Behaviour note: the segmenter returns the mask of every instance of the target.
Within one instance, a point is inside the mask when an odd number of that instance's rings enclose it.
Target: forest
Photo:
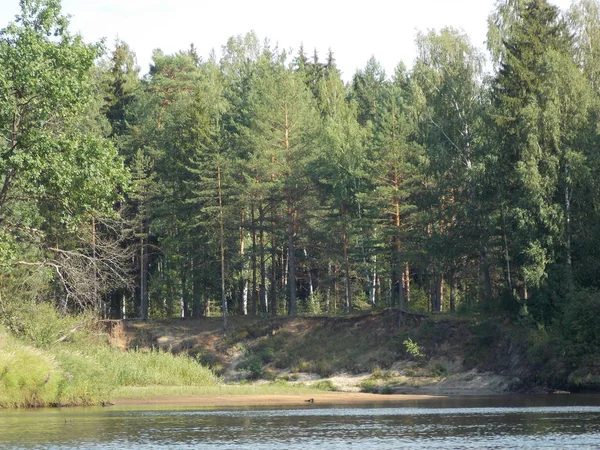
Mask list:
[[[88,43],[72,32],[59,0],[21,0],[21,13],[0,31],[0,303],[6,321],[7,305],[25,301],[52,303],[61,314],[90,311],[98,318],[192,318],[227,315],[331,315],[386,308],[418,313],[462,312],[501,313],[519,323],[565,337],[578,356],[600,352],[596,318],[600,312],[600,30],[600,2],[581,0],[564,12],[544,0],[499,0],[489,19],[487,53],[480,52],[463,32],[450,27],[416,34],[417,57],[411,69],[400,62],[393,74],[386,74],[374,56],[345,83],[337,67],[333,49],[324,57],[301,47],[286,51],[252,33],[231,37],[217,55],[199,56],[194,46],[170,55],[156,49],[149,72],[143,75],[127,42]]]

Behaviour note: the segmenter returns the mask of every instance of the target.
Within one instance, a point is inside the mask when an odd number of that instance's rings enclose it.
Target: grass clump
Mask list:
[[[44,406],[55,401],[59,381],[61,377],[61,372],[57,362],[49,355],[38,349],[24,345],[11,338],[4,335],[0,344],[0,406],[7,407]]]
[[[392,387],[388,384],[383,384],[371,379],[365,379],[359,386],[361,392],[367,393],[384,394],[388,395],[393,393]]]
[[[216,385],[218,381],[217,377],[207,368],[202,366],[192,359],[185,356],[174,355],[168,352],[156,350],[145,352],[139,350],[124,352],[106,346],[95,351],[91,356],[98,361],[102,361],[117,386],[125,386],[171,385],[175,386],[198,385]]]
[[[387,380],[391,379],[395,376],[393,372],[388,370],[384,370],[377,366],[372,372],[370,379],[377,380]]]
[[[331,380],[322,380],[312,384],[311,387],[317,389],[325,391],[338,391],[339,389],[334,384]]]

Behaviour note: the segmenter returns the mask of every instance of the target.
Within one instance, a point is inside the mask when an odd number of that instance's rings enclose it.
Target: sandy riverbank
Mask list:
[[[137,399],[118,398],[113,401],[113,405],[187,405],[210,406],[226,406],[277,405],[327,404],[325,405],[346,404],[385,403],[420,400],[434,398],[442,398],[442,396],[418,395],[383,395],[363,393],[333,392],[329,393],[304,395],[297,394],[267,395],[244,394],[236,395],[203,395],[181,396],[167,396],[148,399]]]

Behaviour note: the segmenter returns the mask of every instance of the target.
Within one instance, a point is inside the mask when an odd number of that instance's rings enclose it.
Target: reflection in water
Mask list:
[[[417,448],[466,449],[475,448],[600,448],[600,396],[519,396],[515,397],[476,397],[406,402],[395,404],[323,408],[318,405],[301,405],[297,408],[250,408],[219,410],[183,408],[147,407],[75,408],[16,411],[0,411],[0,448],[75,448],[108,449],[132,448],[141,449],[194,448],[304,449],[317,447],[374,449]]]

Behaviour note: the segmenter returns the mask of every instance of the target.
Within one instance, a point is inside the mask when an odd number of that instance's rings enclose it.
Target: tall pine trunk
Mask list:
[[[221,166],[219,161],[217,168],[217,181],[218,193],[219,215],[220,241],[220,261],[221,283],[221,297],[222,305],[223,325],[223,329],[227,331],[227,314],[228,316],[225,283],[225,254],[224,231],[224,221],[223,206],[221,184]]]
[[[259,235],[260,261],[260,282],[259,293],[261,309],[261,313],[268,314],[267,292],[266,289],[266,275],[265,252],[264,227],[264,209],[262,203],[258,206],[259,210],[259,228],[260,226]]]

